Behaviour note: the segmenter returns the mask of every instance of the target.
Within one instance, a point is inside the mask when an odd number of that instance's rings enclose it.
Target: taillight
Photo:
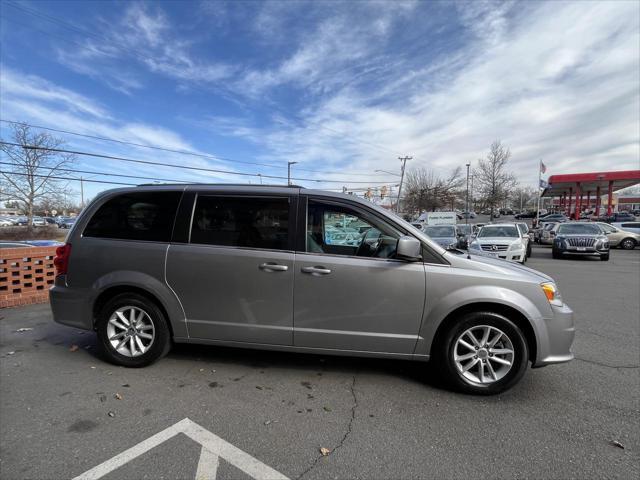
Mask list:
[[[68,243],[62,246],[61,246],[56,249],[56,254],[54,260],[54,265],[56,269],[56,276],[63,275],[67,273],[68,265],[71,249],[71,244]]]

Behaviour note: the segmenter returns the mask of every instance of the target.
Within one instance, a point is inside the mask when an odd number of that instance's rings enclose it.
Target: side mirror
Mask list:
[[[410,236],[403,236],[398,239],[396,254],[397,257],[406,260],[415,261],[421,259],[421,251],[422,247],[420,241]]]

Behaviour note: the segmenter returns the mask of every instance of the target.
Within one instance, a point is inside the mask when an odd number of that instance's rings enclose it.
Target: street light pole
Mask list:
[[[470,163],[465,164],[467,168],[466,187],[466,195],[465,220],[465,224],[468,224],[469,214],[470,214],[469,209],[469,175]]]
[[[291,165],[299,163],[296,161],[289,161],[288,164],[287,169],[288,167],[288,185],[291,185]]]
[[[401,194],[406,164],[407,160],[411,160],[413,158],[409,156],[404,156],[406,157],[398,157],[398,158],[402,163],[401,171],[401,175],[399,187],[398,194],[396,209],[396,213],[400,213],[400,204]]]

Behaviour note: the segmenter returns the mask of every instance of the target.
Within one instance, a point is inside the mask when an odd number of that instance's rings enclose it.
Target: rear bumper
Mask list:
[[[55,284],[50,290],[50,304],[53,315],[53,320],[57,323],[82,329],[89,330],[93,330],[93,316],[89,305],[91,304],[88,297],[88,292],[85,292],[70,288],[65,285],[65,280],[64,275],[56,278]]]
[[[573,311],[565,304],[561,307],[551,306],[554,314],[552,318],[544,320],[546,329],[546,338],[542,338],[538,339],[538,347],[537,358],[531,367],[535,368],[543,366],[571,361],[574,357],[571,347],[575,336],[574,315]]]

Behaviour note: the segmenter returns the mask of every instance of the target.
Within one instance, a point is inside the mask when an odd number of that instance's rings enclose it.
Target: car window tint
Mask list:
[[[640,228],[640,222],[634,222],[632,223],[622,223],[621,226],[623,229],[626,228]]]
[[[137,192],[120,195],[109,200],[100,207],[89,221],[83,233],[84,237],[92,237],[133,240],[168,242],[170,239],[178,205],[182,192]]]
[[[372,258],[394,258],[400,233],[384,222],[370,218],[346,207],[332,205],[310,200],[308,205],[307,236],[306,242],[307,252],[367,257]]]
[[[289,198],[206,196],[198,196],[194,212],[190,239],[191,243],[225,246],[283,250],[289,249]]]
[[[601,234],[601,231],[597,225],[591,224],[586,224],[575,223],[571,224],[561,224],[558,229],[558,234],[585,234],[589,235],[594,234]]]

